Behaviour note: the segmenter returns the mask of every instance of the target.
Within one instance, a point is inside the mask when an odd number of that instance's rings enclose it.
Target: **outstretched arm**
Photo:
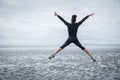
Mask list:
[[[95,14],[93,13],[92,13],[87,16],[91,16],[91,17]]]
[[[90,16],[92,17],[94,14],[93,12],[92,14],[90,14],[85,17],[80,21],[78,22],[79,26],[81,24]]]
[[[54,11],[54,16],[57,16],[63,23],[67,25],[69,23],[66,21],[59,15],[55,12]]]

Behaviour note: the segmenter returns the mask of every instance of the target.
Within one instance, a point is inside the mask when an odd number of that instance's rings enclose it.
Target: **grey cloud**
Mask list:
[[[120,4],[119,6],[120,2],[119,0],[106,0],[102,1],[98,0],[75,0],[77,1],[71,0],[53,0],[55,1],[46,0],[40,1],[42,0],[13,0],[15,1],[9,0],[0,0],[0,38],[3,40],[0,43],[1,44],[9,42],[8,44],[14,40],[17,42],[15,43],[16,45],[18,41],[24,44],[28,41],[26,40],[32,40],[27,42],[27,44],[31,44],[31,42],[35,42],[36,41],[39,45],[41,41],[43,44],[46,39],[48,43],[52,43],[57,44],[57,42],[61,42],[65,40],[67,37],[67,30],[64,24],[55,17],[53,15],[53,11],[56,11],[68,21],[70,22],[71,15],[75,13],[76,15],[77,13],[78,17],[77,21],[81,20],[83,17],[92,12],[95,12],[95,16],[91,17],[81,25],[79,29],[78,36],[80,39],[82,41],[87,43],[91,42],[95,42],[95,40],[103,41],[105,44],[109,39],[111,43],[112,42],[116,41],[116,43],[120,43],[120,31],[119,33],[120,27],[120,15],[119,17],[120,11],[119,12]],[[51,39],[48,38],[51,37]]]

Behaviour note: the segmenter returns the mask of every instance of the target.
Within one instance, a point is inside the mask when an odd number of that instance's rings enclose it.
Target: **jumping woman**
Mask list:
[[[73,15],[72,14],[71,23],[69,23],[66,21],[59,15],[55,12],[54,13],[55,17],[56,16],[67,26],[68,32],[69,37],[68,38],[64,44],[53,54],[48,58],[50,59],[54,58],[57,53],[58,55],[58,51],[59,52],[71,43],[73,43],[79,47],[81,49],[89,56],[90,56],[90,57],[93,61],[93,62],[97,61],[90,55],[90,53],[86,48],[81,45],[77,37],[77,35],[78,27],[89,17],[94,15],[94,13],[88,15],[81,20],[82,21],[76,22],[77,15]]]

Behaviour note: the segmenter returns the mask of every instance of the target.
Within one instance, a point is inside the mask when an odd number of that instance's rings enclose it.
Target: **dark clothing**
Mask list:
[[[77,23],[69,23],[62,18],[62,17],[58,15],[58,18],[67,26],[68,30],[68,34],[69,36],[67,40],[61,47],[63,49],[64,48],[71,43],[74,43],[75,44],[83,50],[85,49],[80,43],[78,39],[77,38],[77,32],[78,28],[89,16],[84,17],[82,20]]]
[[[69,45],[71,43],[73,43],[83,50],[85,49],[80,43],[78,39],[76,38],[78,37],[69,37],[66,41],[60,48],[62,49]]]

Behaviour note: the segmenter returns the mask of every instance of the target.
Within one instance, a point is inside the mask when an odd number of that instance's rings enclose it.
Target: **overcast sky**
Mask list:
[[[54,15],[54,10],[66,20],[70,23],[71,15],[73,14],[77,14],[77,21],[79,21],[84,17],[90,13],[94,12],[95,14],[93,17],[89,17],[79,28],[78,33],[78,37],[81,43],[84,44],[120,44],[120,0],[0,0],[0,45],[43,45],[41,46],[48,45],[60,45],[64,43],[67,38],[67,29],[65,25],[56,17]]]

